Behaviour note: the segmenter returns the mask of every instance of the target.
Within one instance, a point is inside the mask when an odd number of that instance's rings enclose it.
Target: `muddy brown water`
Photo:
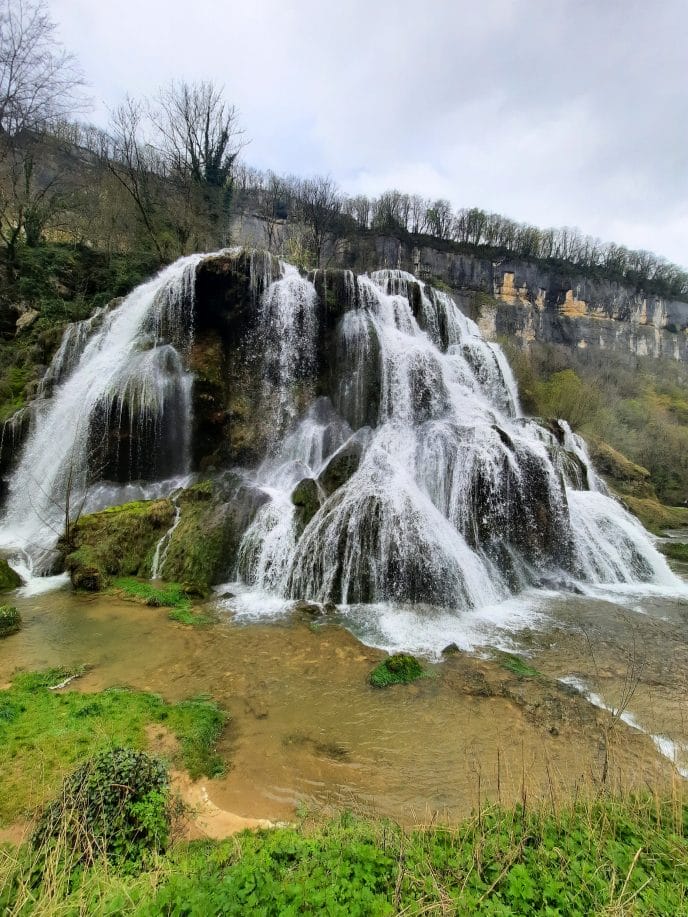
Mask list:
[[[579,596],[551,598],[542,628],[518,634],[516,647],[543,676],[523,679],[505,669],[487,647],[427,664],[428,676],[412,685],[376,690],[367,683],[370,670],[386,654],[364,645],[339,625],[313,626],[294,617],[275,623],[238,623],[226,617],[205,628],[190,628],[170,621],[164,609],[149,608],[110,597],[77,595],[65,590],[15,600],[25,620],[21,632],[0,642],[0,684],[8,684],[15,672],[86,663],[93,668],[69,688],[93,692],[117,684],[156,692],[173,701],[201,693],[211,694],[232,716],[219,747],[229,764],[226,776],[202,782],[212,804],[245,817],[289,820],[300,806],[319,810],[345,806],[361,812],[387,815],[406,823],[462,817],[484,800],[557,799],[593,788],[601,772],[606,740],[613,755],[609,779],[627,786],[655,786],[680,779],[646,734],[620,723],[609,732],[609,715],[557,680],[575,674],[613,706],[633,688],[626,705],[646,730],[667,735],[680,747],[687,734],[688,604],[662,598],[633,600],[631,608]]]

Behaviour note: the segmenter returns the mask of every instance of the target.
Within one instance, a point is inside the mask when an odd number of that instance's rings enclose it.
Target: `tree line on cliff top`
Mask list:
[[[676,298],[688,294],[688,271],[650,252],[632,250],[614,243],[604,243],[571,227],[543,229],[474,207],[454,209],[449,201],[389,190],[375,197],[345,195],[330,177],[301,178],[260,171],[240,160],[244,139],[237,108],[226,100],[222,89],[210,82],[169,84],[147,100],[127,96],[111,113],[106,129],[82,122],[87,106],[84,75],[75,59],[60,43],[45,0],[4,0],[0,5],[0,236],[10,277],[20,245],[37,246],[45,240],[88,245],[108,251],[151,250],[162,262],[193,250],[213,249],[229,243],[232,205],[249,209],[261,219],[267,246],[275,248],[285,241],[285,225],[300,231],[287,233],[291,248],[285,253],[310,266],[324,265],[339,241],[358,233],[376,233],[415,238],[489,256],[531,260],[623,282],[648,292]]]

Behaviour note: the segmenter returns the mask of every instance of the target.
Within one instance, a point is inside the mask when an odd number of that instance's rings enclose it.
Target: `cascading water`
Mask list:
[[[267,430],[257,467],[242,472],[242,480],[263,495],[239,533],[240,543],[233,559],[237,580],[258,595],[355,605],[421,603],[455,611],[495,605],[528,587],[558,583],[677,585],[676,579],[640,524],[609,494],[592,466],[583,441],[563,423],[544,425],[522,416],[513,375],[499,346],[486,342],[449,296],[424,285],[405,272],[384,270],[358,277],[343,271],[338,294],[320,275],[304,278],[295,267],[249,256],[252,327],[227,335],[243,343],[226,354],[227,361],[244,359],[250,385],[256,382],[255,427]],[[68,328],[31,409],[6,432],[11,439],[27,421],[31,430],[11,479],[0,544],[24,549],[37,570],[48,570],[68,499],[86,511],[119,502],[171,493],[192,470],[190,442],[193,377],[187,367],[194,338],[196,274],[202,255],[182,259],[133,292],[119,306]],[[161,571],[174,526],[156,546],[153,575]],[[204,317],[216,335],[227,317],[216,312]],[[226,251],[227,271],[244,255]]]
[[[288,421],[280,447],[259,467],[254,480],[270,497],[243,538],[236,576],[261,593],[342,603],[423,602],[461,610],[496,603],[518,590],[544,582],[641,583],[674,585],[678,582],[640,524],[611,497],[592,467],[583,442],[563,422],[554,431],[522,417],[513,375],[499,346],[483,341],[476,325],[460,312],[450,296],[423,286],[403,271],[379,271],[369,276],[346,278],[348,307],[336,327],[338,363],[330,399],[321,399],[297,419],[294,394],[303,384],[304,366],[316,351],[318,328],[311,305],[316,297],[301,279],[295,297],[282,279],[267,290],[260,313],[268,377],[279,379],[281,419]],[[332,492],[326,486],[327,470],[355,448],[354,472]],[[306,484],[315,505],[308,519],[302,519],[299,493]]]
[[[32,410],[31,431],[11,480],[5,514],[0,529],[0,545],[22,549],[37,573],[51,565],[51,549],[64,526],[65,513],[83,505],[90,484],[102,478],[123,483],[137,479],[152,480],[186,474],[188,470],[189,448],[191,375],[184,369],[183,354],[192,340],[195,269],[202,254],[181,259],[132,292],[118,307],[107,313],[100,312],[87,321],[70,326],[45,376]]]

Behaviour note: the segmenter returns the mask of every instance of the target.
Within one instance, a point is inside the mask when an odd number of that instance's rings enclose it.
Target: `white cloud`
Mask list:
[[[101,121],[125,93],[154,94],[156,87],[174,78],[215,80],[239,108],[251,143],[244,156],[254,164],[290,173],[330,172],[348,189],[375,193],[393,185],[428,196],[446,196],[458,205],[478,205],[545,225],[566,224],[631,245],[653,249],[679,262],[688,263],[688,93],[685,77],[685,42],[688,8],[684,1],[597,0],[486,0],[482,3],[431,0],[423,6],[409,0],[356,0],[327,6],[313,0],[255,0],[251,3],[165,0],[122,0],[117,4],[96,4],[89,0],[53,0],[52,10],[66,44],[76,52],[90,80],[97,106],[93,116]]]

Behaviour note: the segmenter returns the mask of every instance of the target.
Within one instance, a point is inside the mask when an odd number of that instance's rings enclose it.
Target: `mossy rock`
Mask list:
[[[601,440],[590,437],[588,441],[592,458],[597,469],[610,483],[617,491],[623,494],[638,498],[655,498],[655,493],[650,478],[650,472],[645,468],[633,462],[616,449]]]
[[[98,566],[88,562],[88,555],[81,552],[76,552],[70,556],[70,576],[73,587],[77,590],[91,592],[98,592],[102,590],[107,582],[107,577],[103,571]]]
[[[15,606],[4,605],[0,607],[0,638],[6,637],[19,631],[21,624],[21,615]]]
[[[541,673],[536,669],[528,664],[525,660],[518,656],[511,654],[496,651],[494,655],[501,666],[506,670],[517,676],[519,679],[526,678],[536,678],[541,677]]]
[[[200,482],[183,491],[178,498],[181,515],[179,523],[174,530],[160,572],[162,579],[193,585],[196,590],[206,591],[212,586],[227,580],[233,569],[240,541],[260,505],[270,499],[265,493],[246,484],[240,476],[230,474],[221,479]]]
[[[318,480],[323,489],[328,496],[346,483],[358,470],[363,452],[363,443],[354,439],[333,455],[321,473]]]
[[[424,676],[425,672],[420,662],[413,656],[409,654],[395,654],[382,661],[370,674],[369,679],[371,685],[378,688],[387,687],[396,684],[407,684]]]
[[[137,501],[110,508],[100,512],[83,516],[73,528],[71,550],[68,554],[64,542],[60,546],[66,555],[65,564],[75,588],[91,591],[98,591],[106,586],[109,578],[119,576],[150,576],[153,555],[157,544],[174,520],[175,508],[169,499],[151,501]]]
[[[13,570],[5,559],[0,558],[0,592],[6,592],[18,588],[22,583],[21,577]]]
[[[688,544],[676,542],[666,542],[659,545],[658,546],[661,552],[666,556],[672,559],[688,563]]]
[[[303,531],[312,518],[317,512],[321,504],[321,496],[317,481],[312,478],[303,478],[296,486],[291,496],[291,500],[296,509],[295,515],[297,528],[299,533]]]
[[[655,498],[641,498],[633,497],[627,494],[619,493],[621,499],[629,510],[635,515],[646,528],[655,533],[660,534],[663,530],[688,526],[688,508],[682,507],[667,506],[661,503]]]

